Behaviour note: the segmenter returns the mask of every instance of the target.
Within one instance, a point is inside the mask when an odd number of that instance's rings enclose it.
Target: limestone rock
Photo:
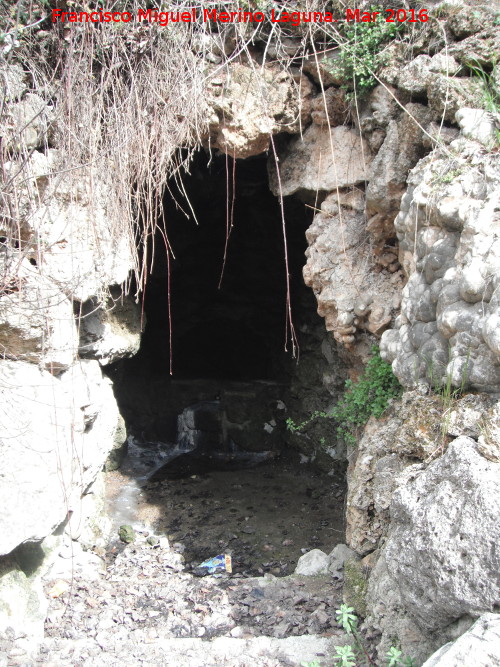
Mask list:
[[[105,547],[111,534],[112,522],[107,512],[105,480],[104,473],[99,472],[93,482],[85,489],[78,503],[75,503],[64,533],[73,541],[78,541],[79,548],[90,550],[97,546]],[[76,553],[76,546],[73,551]],[[63,577],[65,575],[57,574]]]
[[[497,401],[494,405],[490,407],[486,413],[484,413],[478,423],[479,434],[477,447],[482,456],[493,462],[500,463],[500,401]]]
[[[124,296],[112,290],[112,297],[107,300],[105,307],[101,308],[95,299],[91,299],[82,305],[79,322],[80,338],[79,352],[82,357],[97,359],[102,366],[133,356],[139,349],[141,337],[141,313],[140,308],[130,297]]]
[[[314,549],[302,555],[299,559],[294,573],[297,575],[314,576],[327,573],[330,561],[329,556],[319,549]]]
[[[346,94],[344,90],[340,88],[330,87],[325,91],[324,96],[321,93],[312,100],[311,109],[312,107],[311,117],[314,124],[321,126],[330,124],[332,128],[346,123],[350,115],[348,105],[346,101]]]
[[[481,86],[480,81],[473,78],[457,77],[450,77],[444,74],[438,73],[433,73],[428,78],[427,93],[429,106],[432,111],[434,111],[436,120],[443,118],[445,121],[454,122],[456,112],[463,107],[475,107],[480,105],[482,97]]]
[[[3,477],[0,486],[0,503],[4,509],[0,517],[0,554],[8,553],[20,543],[39,540],[50,534],[76,507],[84,490],[90,485],[101,468],[112,445],[118,411],[109,380],[103,378],[98,363],[94,361],[79,362],[57,378],[31,364],[4,360],[0,362],[0,388],[3,410],[0,419],[2,442],[0,446],[0,467]]]
[[[345,544],[338,544],[329,555],[329,570],[335,578],[342,578],[341,571],[344,567],[345,562],[356,557],[356,553]]]
[[[500,183],[500,169],[495,154],[485,154],[482,145],[459,138],[450,145],[461,153],[454,163],[438,151],[420,162],[408,178],[409,187],[401,202],[401,209],[395,221],[399,244],[400,260],[409,278],[403,292],[400,317],[396,320],[396,328],[383,334],[381,342],[381,355],[393,364],[393,369],[403,386],[412,387],[424,380],[433,385],[444,385],[451,380],[453,386],[491,392],[500,391],[500,358],[496,323],[500,306],[498,295],[500,252],[499,232],[500,218],[498,214]]]
[[[4,61],[0,66],[0,79],[4,88],[5,92],[6,101],[18,101],[26,90],[27,89],[26,80],[26,75],[21,66],[13,63],[7,63]]]
[[[43,592],[41,581],[37,576],[28,577],[25,573],[16,566],[3,566],[0,570],[0,633],[11,627],[16,636],[26,636],[25,640],[20,642],[24,650],[29,650],[35,648],[38,642],[43,638],[44,630],[44,622],[48,604]]]
[[[498,667],[500,663],[500,654],[498,649],[500,645],[500,615],[488,613],[482,615],[467,632],[453,643],[447,644],[434,653],[421,667],[468,667],[472,665],[476,667]]]
[[[0,297],[0,345],[4,355],[9,358],[28,361],[39,364],[54,373],[67,369],[73,362],[76,357],[77,347],[77,334],[71,302],[55,283],[24,259],[17,252],[10,256],[4,252],[0,259],[0,264],[3,264],[3,283],[5,287]]]
[[[446,635],[441,639],[428,635],[424,632],[406,610],[399,590],[389,573],[386,560],[383,553],[378,560],[368,582],[366,596],[367,616],[364,623],[370,630],[375,632],[378,638],[377,651],[379,655],[385,655],[390,648],[397,642],[404,654],[420,664],[445,641],[457,637]],[[469,628],[461,627],[462,632]]]
[[[497,137],[494,116],[483,109],[462,108],[456,112],[455,117],[460,127],[462,134],[468,138],[479,142],[488,148],[493,148],[497,143]]]
[[[449,46],[449,54],[465,65],[480,66],[492,66],[496,63],[500,47],[500,35],[497,26],[493,25],[493,18],[490,13],[489,17],[484,17],[482,27],[487,28]],[[469,17],[469,21],[474,20]]]
[[[313,124],[304,133],[302,137],[293,138],[279,156],[279,165],[281,188],[277,176],[273,156],[270,157],[269,170],[270,188],[275,195],[287,196],[301,190],[315,192],[319,190],[330,191],[355,185],[366,181],[371,158],[367,143],[361,139],[356,131],[344,126],[333,127],[330,133],[328,127]]]
[[[391,323],[393,311],[399,306],[398,292],[401,288],[401,275],[376,269],[377,262],[367,238],[362,198],[347,197],[345,193],[340,193],[339,200],[334,192],[325,199],[306,234],[309,246],[306,252],[307,261],[303,273],[306,284],[312,288],[318,301],[318,313],[325,318],[326,328],[333,333],[336,340],[349,348],[356,344],[356,334],[365,330],[378,334]]]
[[[111,451],[110,451],[104,467],[105,472],[109,472],[118,469],[121,465],[128,451],[128,446],[127,431],[125,421],[119,413],[113,440],[113,445]]]
[[[398,121],[392,120],[388,123],[385,139],[371,166],[370,178],[366,193],[366,211],[369,218],[368,228],[377,243],[394,237],[394,220],[399,211],[401,199],[406,189],[406,182],[409,172],[417,163],[424,154],[422,126],[426,126],[430,121],[431,117],[427,108],[419,104],[407,104],[405,108],[408,113],[403,115]]]
[[[500,464],[488,461],[480,455],[473,440],[463,436],[451,443],[443,456],[418,473],[394,494],[391,506],[391,528],[385,551],[388,569],[402,596],[405,607],[423,630],[432,631],[445,627],[466,614],[475,616],[495,608],[500,592],[500,558],[495,547],[500,537],[498,518],[500,510]]]
[[[79,180],[63,179],[59,176],[60,158],[58,151],[50,149],[44,154],[35,150],[25,165],[26,183],[24,189],[20,189],[18,200],[20,238],[10,229],[6,235],[21,243],[27,256],[37,264],[45,277],[53,281],[68,297],[83,301],[104,294],[108,285],[123,284],[133,267],[131,230],[125,220],[114,220],[111,216],[106,179],[107,175],[92,173],[80,174]],[[6,176],[13,176],[21,166],[18,159],[5,163]],[[30,189],[40,193],[41,201],[34,210],[29,194]]]
[[[495,18],[495,7],[483,4],[471,11],[467,6],[463,7],[458,6],[456,11],[451,15],[447,24],[453,34],[459,41],[465,38],[480,32]]]
[[[212,111],[211,130],[213,137],[211,143],[225,153],[236,158],[244,158],[263,153],[269,148],[271,135],[283,132],[294,133],[310,121],[310,99],[312,95],[312,84],[298,72],[289,73],[278,68],[266,67],[258,71],[244,64],[234,64],[228,68],[227,73],[211,81],[211,95],[209,102]]]
[[[411,94],[420,94],[426,92],[427,82],[429,77],[431,58],[427,55],[420,55],[403,67],[398,77],[398,88]]]
[[[29,150],[42,147],[47,144],[50,127],[53,117],[53,111],[40,96],[33,93],[29,93],[19,102],[8,105],[0,121],[6,147],[11,151],[19,152],[22,147]],[[14,94],[18,93],[20,88],[19,80],[15,82],[10,81],[14,88]]]

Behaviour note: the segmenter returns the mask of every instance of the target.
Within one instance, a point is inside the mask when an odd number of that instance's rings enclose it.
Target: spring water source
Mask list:
[[[120,471],[125,480],[109,508],[114,528],[126,523],[139,530],[142,526],[137,519],[137,509],[144,485],[149,481],[158,481],[166,479],[177,479],[210,470],[231,470],[252,467],[275,457],[275,453],[270,451],[258,452],[249,452],[238,448],[227,434],[225,427],[225,415],[219,400],[199,402],[184,409],[177,419],[177,441],[173,443],[157,441],[146,441],[132,435],[128,437],[128,452]]]

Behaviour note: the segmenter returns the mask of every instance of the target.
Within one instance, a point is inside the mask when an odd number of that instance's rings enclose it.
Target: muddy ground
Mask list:
[[[276,576],[292,574],[302,553],[317,547],[328,553],[339,543],[344,542],[344,511],[345,483],[342,476],[330,477],[319,471],[310,463],[300,463],[298,456],[292,454],[260,465],[254,468],[228,472],[214,471],[181,479],[146,483],[138,497],[137,518],[140,523],[150,526],[153,531],[167,535],[174,548],[183,554],[187,571],[209,558],[221,553],[229,553],[232,557],[234,575],[257,576],[269,572]],[[111,493],[124,481],[125,473],[116,471],[112,476]]]

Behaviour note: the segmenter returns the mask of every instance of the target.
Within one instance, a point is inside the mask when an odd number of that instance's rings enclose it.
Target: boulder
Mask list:
[[[482,615],[467,632],[454,642],[446,644],[425,661],[422,667],[471,667],[496,667],[500,666],[500,615],[488,613]]]
[[[4,408],[0,417],[0,466],[2,482],[0,486],[0,503],[3,508],[0,518],[0,554],[8,553],[21,543],[43,539],[72,514],[82,495],[101,469],[112,446],[118,412],[110,381],[102,377],[97,361],[80,361],[57,378],[29,363],[3,360],[0,364],[0,385],[1,401]]]
[[[121,359],[131,357],[137,353],[140,345],[143,322],[141,320],[141,309],[130,297],[122,295],[116,290],[111,290],[112,295],[107,301],[104,307],[100,307],[96,299],[91,299],[82,304],[79,316],[79,326],[80,338],[79,353],[81,357],[95,359],[103,366],[113,363]]]
[[[212,116],[210,120],[211,144],[223,152],[235,158],[245,158],[262,153],[269,149],[271,136],[282,132],[296,133],[310,121],[310,102],[313,88],[308,79],[297,71],[290,72],[271,66],[256,69],[244,64],[238,63],[231,65],[209,82],[209,104]]]
[[[476,616],[495,608],[500,594],[500,556],[496,548],[500,538],[498,519],[500,512],[500,464],[489,461],[480,454],[473,440],[464,435],[453,441],[441,457],[422,470],[415,467],[415,473],[393,494],[391,506],[391,525],[385,551],[388,570],[403,599],[404,607],[426,632],[435,632],[451,624],[465,615]]]
[[[313,192],[320,190],[329,192],[338,188],[346,188],[366,181],[371,160],[370,150],[367,143],[359,137],[359,133],[349,127],[341,126],[330,128],[324,125],[313,124],[300,136],[293,138],[285,148],[279,151],[279,181],[273,154],[269,159],[269,178],[271,191],[277,196],[287,196],[302,190]]]
[[[327,573],[330,562],[329,556],[319,549],[314,549],[302,555],[299,559],[294,573],[297,575],[310,576],[315,576]]]

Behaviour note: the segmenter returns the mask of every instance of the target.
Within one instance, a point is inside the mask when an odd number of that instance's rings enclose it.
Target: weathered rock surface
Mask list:
[[[468,667],[472,665],[476,667],[498,667],[500,663],[500,615],[487,613],[481,616],[468,631],[453,643],[445,645],[429,658],[422,667]]]
[[[316,215],[306,234],[309,246],[306,252],[307,261],[303,273],[306,284],[312,288],[318,301],[318,313],[325,318],[326,328],[334,334],[336,340],[349,347],[354,344],[356,330],[365,330],[378,335],[390,324],[393,314],[398,308],[402,277],[400,273],[379,270],[367,237],[365,218],[363,213],[364,201],[361,193],[340,192],[338,198],[336,193],[330,194],[321,206],[321,212]]]
[[[313,549],[300,557],[295,570],[296,575],[314,576],[327,573],[330,562],[329,556],[319,549]]]
[[[394,237],[394,220],[399,211],[402,196],[406,190],[406,182],[409,172],[426,152],[423,146],[423,128],[431,121],[431,114],[425,106],[418,104],[411,103],[406,105],[405,111],[398,120],[389,120],[386,130],[385,139],[371,165],[369,182],[366,192],[366,214],[369,218],[368,229],[377,243]],[[390,100],[386,103],[391,108]]]
[[[42,583],[39,577],[33,576],[29,577],[14,564],[8,565],[1,564],[0,569],[0,633],[9,628],[13,635],[20,638],[20,644],[25,650],[36,649],[37,645],[43,638],[45,617],[47,612],[48,603],[43,591]],[[1,649],[0,650],[0,661],[2,660]]]
[[[106,290],[108,285],[122,284],[133,267],[131,237],[125,221],[113,221],[107,188],[102,176],[82,176],[78,182],[62,179],[58,172],[60,157],[57,150],[50,149],[44,154],[35,150],[24,167],[27,183],[17,196],[20,238],[16,230],[8,230],[7,236],[23,246],[24,254],[43,269],[43,275],[57,284],[60,290],[71,298],[82,301],[101,296]],[[20,167],[19,161],[14,160],[5,164],[6,177],[12,176]],[[40,192],[40,204],[35,208],[30,198],[31,189]]]
[[[445,627],[466,614],[474,616],[493,609],[500,595],[500,558],[495,547],[500,538],[498,519],[500,512],[500,464],[488,461],[480,455],[473,440],[462,435],[451,443],[444,455],[422,472],[415,468],[406,485],[395,492],[391,505],[391,530],[385,551],[389,571],[403,596],[405,606],[423,630],[433,631]]]
[[[80,312],[79,323],[80,340],[79,351],[80,356],[87,358],[97,359],[102,366],[133,356],[139,350],[142,326],[140,307],[130,297],[121,295],[112,290],[112,297],[107,300],[104,308],[100,307],[95,299],[91,299],[83,304]]]
[[[103,378],[97,362],[87,361],[75,365],[57,378],[31,364],[0,360],[0,388],[3,408],[0,427],[2,438],[0,453],[2,480],[0,487],[1,504],[4,509],[0,518],[0,554],[7,554],[20,543],[42,539],[53,531],[73,510],[84,490],[91,483],[102,466],[112,445],[118,415],[118,411],[109,380]]]
[[[294,137],[287,146],[279,152],[279,180],[272,155],[269,159],[269,174],[270,188],[275,195],[287,196],[302,190],[314,192],[321,191],[330,191],[355,185],[367,180],[371,157],[370,151],[367,143],[361,139],[356,131],[345,126],[334,127],[330,129],[324,125],[313,124],[304,132],[302,137]]]
[[[211,80],[210,85],[211,96],[209,102],[212,113],[210,124],[213,145],[234,158],[245,158],[263,153],[269,148],[271,135],[283,132],[295,133],[310,121],[310,104],[312,93],[312,86],[306,77],[297,72],[291,74],[278,68],[266,67],[258,70],[243,64],[235,64],[218,77]]]
[[[77,346],[77,334],[71,302],[55,282],[47,278],[18,253],[8,254],[5,250],[0,259],[2,267],[2,284],[4,288],[0,296],[0,345],[3,355],[8,358],[37,363],[54,373],[67,369],[76,358]]]
[[[493,462],[497,461],[498,448],[496,444],[500,410],[499,404],[487,395],[468,395],[448,403],[438,396],[421,392],[420,388],[411,392],[405,392],[401,400],[390,406],[384,418],[378,420],[370,419],[355,453],[350,459],[348,471],[348,490],[346,516],[347,522],[346,535],[348,544],[360,554],[365,555],[380,547],[390,528],[391,515],[390,508],[394,491],[404,486],[416,461],[429,461],[439,456],[445,451],[450,439],[465,436],[479,440],[475,446],[484,458]]]
[[[396,328],[385,333],[381,342],[382,357],[393,362],[393,370],[405,387],[412,387],[423,379],[433,385],[446,384],[448,378],[454,385],[492,392],[500,390],[500,348],[497,323],[500,304],[498,297],[500,246],[498,239],[499,217],[500,168],[494,154],[486,154],[479,144],[459,139],[451,144],[455,151],[462,151],[452,162],[446,154],[434,154],[421,161],[411,174],[408,188],[395,224],[400,244],[400,260],[410,279],[403,291],[401,314],[396,321]]]
[[[367,599],[367,626],[381,633],[379,653],[388,649],[396,636],[400,639],[404,653],[421,661],[445,642],[454,640],[469,628],[474,618],[495,608],[500,590],[498,555],[494,546],[500,536],[497,520],[500,505],[499,464],[488,460],[482,456],[477,445],[471,438],[461,436],[452,442],[442,456],[427,466],[406,461],[406,468],[393,483],[392,500],[389,493],[390,522],[385,524],[386,543],[368,582]]]

